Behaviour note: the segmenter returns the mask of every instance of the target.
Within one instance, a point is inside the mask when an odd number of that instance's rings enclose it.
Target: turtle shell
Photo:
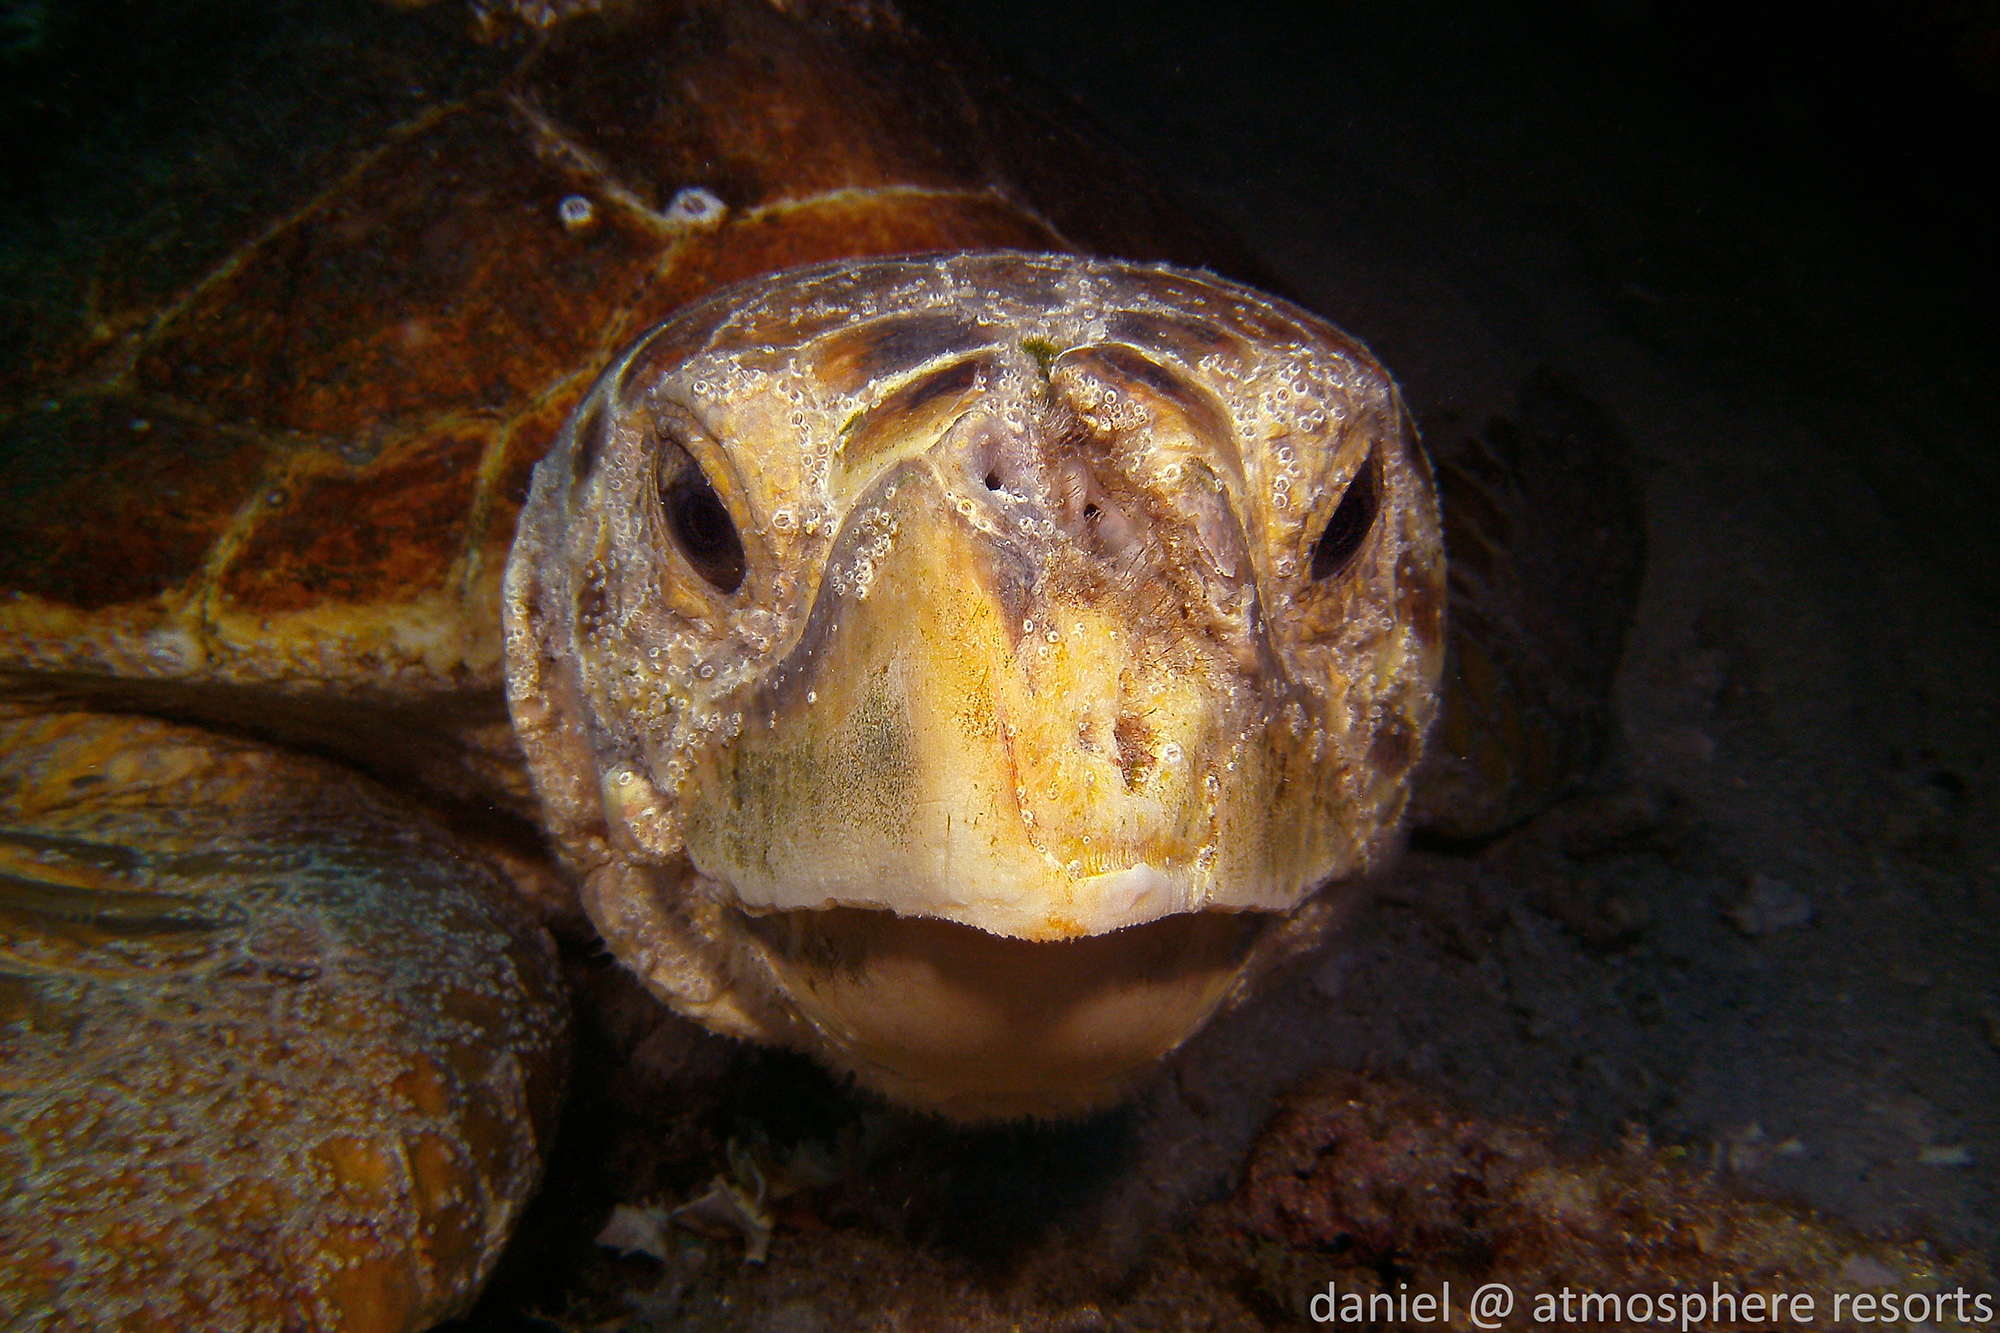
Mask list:
[[[658,0],[483,44],[467,40],[461,12],[363,13],[330,37],[276,20],[248,67],[228,73],[186,33],[123,73],[149,82],[102,115],[124,134],[116,146],[80,134],[30,164],[0,317],[0,670],[15,682],[115,705],[254,724],[269,734],[330,746],[375,768],[495,797],[528,812],[500,701],[498,579],[534,465],[608,358],[640,331],[716,286],[781,268],[842,257],[970,248],[1068,250],[1248,269],[1226,234],[1189,221],[1115,151],[977,63],[966,63],[880,5]],[[176,110],[172,130],[138,124],[161,105]]]

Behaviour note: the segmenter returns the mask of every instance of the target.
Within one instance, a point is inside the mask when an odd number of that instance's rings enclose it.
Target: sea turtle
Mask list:
[[[12,263],[0,558],[0,1292],[28,1326],[420,1328],[469,1303],[538,1179],[564,1086],[564,999],[546,926],[593,930],[670,1005],[726,1033],[802,1048],[893,1098],[965,1118],[1067,1114],[1111,1101],[1270,961],[1312,940],[1398,836],[1446,675],[1444,743],[1417,798],[1451,836],[1478,836],[1546,800],[1593,744],[1617,636],[1535,621],[1495,495],[1521,487],[1522,458],[1600,429],[1548,383],[1525,400],[1526,428],[1473,422],[1444,477],[1463,640],[1446,645],[1444,547],[1429,468],[1393,381],[1362,346],[1311,313],[1214,272],[1256,273],[1225,235],[1186,220],[1115,153],[978,66],[960,67],[886,5],[666,0],[571,18],[529,40],[474,46],[431,18],[354,17],[309,87],[311,154],[286,145],[214,178],[161,176],[83,246],[55,242]],[[1631,575],[1616,523],[1552,563],[1614,602]]]

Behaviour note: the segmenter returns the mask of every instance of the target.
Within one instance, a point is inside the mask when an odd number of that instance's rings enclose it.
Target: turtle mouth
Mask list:
[[[1198,1029],[1227,997],[1246,962],[1282,917],[1271,912],[1185,912],[1085,938],[1037,941],[998,935],[953,921],[864,908],[833,907],[738,915],[802,1015],[857,1065],[865,1081],[896,1098],[967,1120],[1072,1114],[1112,1103],[1130,1091],[1134,1078]]]

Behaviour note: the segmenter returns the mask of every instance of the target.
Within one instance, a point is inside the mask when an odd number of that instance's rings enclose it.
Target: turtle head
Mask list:
[[[1202,274],[1069,258],[1004,254],[831,266],[777,275],[719,293],[640,340],[599,380],[537,472],[506,580],[510,702],[558,843],[585,879],[585,904],[614,950],[674,1006],[726,1032],[804,1047],[898,1098],[969,1117],[1067,1112],[1105,1103],[1202,1023],[1328,884],[1365,871],[1394,837],[1435,702],[1441,659],[1442,551],[1427,471],[1394,384],[1362,347],[1298,308]]]

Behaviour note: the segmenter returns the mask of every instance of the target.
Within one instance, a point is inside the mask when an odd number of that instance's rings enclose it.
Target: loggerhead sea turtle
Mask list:
[[[592,929],[669,1004],[724,1032],[804,1049],[893,1098],[965,1118],[1071,1113],[1113,1100],[1271,961],[1311,942],[1400,833],[1427,732],[1442,735],[1413,798],[1447,836],[1475,837],[1543,803],[1592,748],[1617,634],[1536,619],[1493,496],[1518,487],[1521,457],[1596,428],[1546,383],[1514,426],[1467,432],[1447,469],[1444,543],[1427,464],[1391,378],[1358,343],[1293,304],[1191,266],[1255,274],[1227,238],[1182,219],[1121,158],[991,75],[962,69],[883,4],[657,3],[573,19],[521,45],[471,46],[434,24],[396,32],[398,63],[342,62],[312,93],[353,120],[315,159],[244,166],[259,182],[233,214],[156,206],[157,236],[69,263],[55,246],[10,313],[0,580],[0,1296],[32,1326],[422,1328],[469,1303],[538,1178],[564,1085],[564,999],[545,925]],[[1615,525],[1551,566],[1614,604],[1631,575]],[[1444,545],[1453,547],[1454,634],[1446,643]]]

